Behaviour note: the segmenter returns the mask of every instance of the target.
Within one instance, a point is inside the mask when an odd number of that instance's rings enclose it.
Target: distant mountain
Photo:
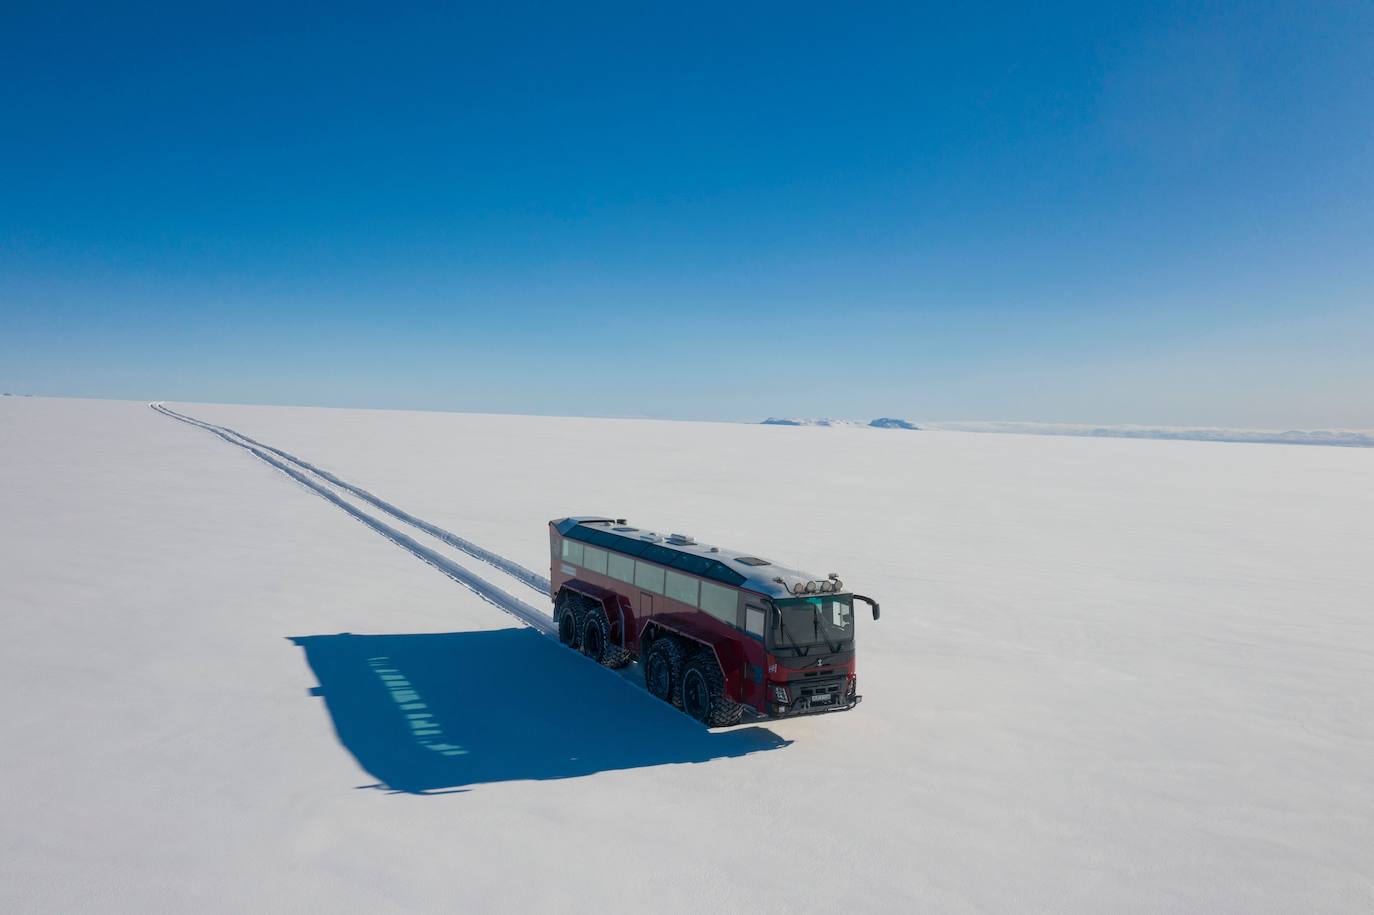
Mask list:
[[[897,429],[918,430],[920,427],[908,420],[888,417],[875,419],[866,423],[861,421],[825,418],[782,418],[770,417],[759,424],[769,425],[801,427],[862,427],[888,429]]]
[[[764,420],[759,424],[783,426],[804,426],[823,427],[856,426],[862,424],[851,420],[841,420],[825,418],[770,418]]]

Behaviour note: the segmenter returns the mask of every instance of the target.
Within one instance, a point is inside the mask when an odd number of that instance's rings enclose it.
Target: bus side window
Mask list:
[[[643,590],[661,595],[664,593],[665,570],[646,562],[636,561],[635,570],[635,584]]]
[[[735,627],[739,626],[739,591],[709,582],[703,581],[700,584],[699,608],[722,622]]]
[[[625,583],[634,583],[634,559],[617,553],[610,553],[608,557],[608,572],[609,576]]]
[[[747,603],[745,610],[746,614],[745,627],[748,633],[760,639],[764,638],[765,623],[767,616],[765,609]]]

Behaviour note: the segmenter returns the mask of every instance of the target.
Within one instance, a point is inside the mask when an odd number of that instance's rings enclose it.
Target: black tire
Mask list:
[[[682,707],[685,712],[708,727],[722,727],[739,723],[743,707],[724,696],[725,679],[714,656],[709,650],[700,652],[686,663],[682,677]]]
[[[559,643],[576,650],[580,645],[582,625],[577,611],[580,605],[580,600],[576,595],[564,594],[560,596],[557,618]]]
[[[631,655],[621,646],[614,644],[611,636],[609,620],[603,607],[593,606],[586,611],[582,627],[582,651],[589,658],[609,668],[625,667]]]
[[[653,642],[645,656],[644,665],[644,677],[647,690],[653,695],[677,707],[681,707],[682,670],[684,663],[684,651],[677,639],[671,636],[663,636]]]
[[[575,616],[571,608],[563,608],[560,612],[560,617],[558,621],[558,636],[560,643],[567,647],[574,649],[578,647],[578,635]]]

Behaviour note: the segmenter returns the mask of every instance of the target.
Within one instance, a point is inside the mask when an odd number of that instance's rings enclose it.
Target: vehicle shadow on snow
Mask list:
[[[311,694],[323,697],[340,741],[383,788],[409,793],[427,793],[507,780],[569,778],[610,770],[706,761],[781,748],[790,742],[759,726],[712,732],[620,677],[526,627],[489,631],[402,635],[322,635],[295,637],[320,685]]]

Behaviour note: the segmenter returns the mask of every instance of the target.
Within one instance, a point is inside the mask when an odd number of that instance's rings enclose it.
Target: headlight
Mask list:
[[[786,688],[780,685],[773,685],[773,694],[776,700],[780,703],[786,704],[788,701],[788,694]]]

